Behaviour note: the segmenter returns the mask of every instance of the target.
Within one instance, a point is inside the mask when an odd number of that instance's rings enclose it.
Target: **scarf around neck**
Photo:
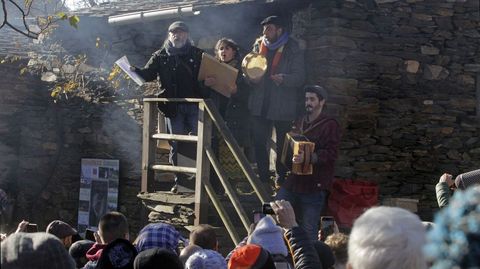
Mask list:
[[[262,40],[262,44],[263,44],[270,50],[275,50],[284,45],[287,43],[289,36],[288,32],[284,32],[274,43],[270,43],[267,39],[263,38]]]
[[[259,51],[261,55],[267,56],[267,52],[270,50],[276,50],[270,69],[270,74],[272,75],[276,74],[277,69],[281,59],[284,47],[288,40],[289,36],[287,32],[285,32],[277,41],[273,43],[274,44],[268,42],[265,38],[263,38],[260,44],[260,49]]]
[[[169,56],[184,55],[188,52],[191,46],[191,44],[189,40],[187,40],[184,46],[180,48],[175,48],[171,42],[167,40],[164,45],[166,51]]]

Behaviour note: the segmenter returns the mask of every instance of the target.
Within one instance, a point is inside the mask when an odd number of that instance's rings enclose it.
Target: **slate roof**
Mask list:
[[[3,57],[7,55],[15,55],[23,57],[28,55],[29,48],[31,48],[33,44],[33,40],[13,30],[7,26],[4,26],[0,31],[0,57],[4,58]]]
[[[273,2],[276,0],[185,0],[181,1],[163,0],[119,0],[111,2],[103,3],[95,7],[81,9],[74,11],[74,13],[81,16],[104,17],[126,13],[156,9],[165,9],[175,7],[192,5],[194,9],[212,6],[216,6],[254,2],[264,3],[267,2]]]

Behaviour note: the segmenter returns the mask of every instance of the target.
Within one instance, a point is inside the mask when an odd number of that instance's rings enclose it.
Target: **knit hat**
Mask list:
[[[207,249],[203,249],[205,250],[198,251],[188,258],[185,264],[185,269],[227,269],[227,264],[223,256],[219,253],[213,250]]]
[[[335,263],[335,257],[333,252],[329,246],[323,242],[321,241],[314,241],[314,246],[316,250],[323,268],[331,268]]]
[[[74,229],[68,224],[60,220],[54,220],[47,226],[46,231],[46,232],[54,235],[61,239],[62,239],[68,236],[72,236],[78,233],[75,229]]]
[[[170,250],[162,248],[151,248],[143,251],[138,254],[134,261],[134,269],[155,269],[160,268],[179,269],[183,269],[183,265],[176,254]]]
[[[129,269],[133,268],[134,260],[137,254],[137,251],[133,245],[127,240],[120,238],[115,240],[108,244],[102,252],[101,256],[97,263],[96,268],[99,269],[112,269],[116,268],[121,269]]]
[[[1,243],[1,254],[0,263],[2,269],[17,268],[42,269],[46,268],[53,269],[71,269],[75,268],[75,263],[68,253],[61,241],[51,234],[40,232],[42,233],[16,233],[9,236]]]
[[[469,187],[476,184],[480,184],[480,169],[476,170],[475,170],[458,175],[455,180],[455,184],[457,188],[464,190]]]
[[[175,21],[169,26],[168,31],[171,32],[177,29],[181,30],[185,32],[189,32],[189,29],[185,22],[181,21]]]
[[[69,253],[75,261],[78,268],[79,268],[83,267],[87,260],[86,259],[86,254],[89,249],[93,246],[94,242],[89,240],[79,240],[71,245],[69,249]]]
[[[178,244],[179,240],[185,241],[185,238],[181,237],[179,232],[172,226],[168,224],[162,223],[151,223],[146,226],[140,231],[136,241],[136,247],[139,252],[148,249],[156,247],[168,249],[176,253],[177,252]]]
[[[228,263],[228,269],[275,269],[275,265],[269,253],[259,245],[252,244],[248,244],[235,250],[232,254]]]
[[[442,209],[435,217],[433,228],[427,234],[427,244],[424,249],[427,260],[432,263],[432,269],[468,268],[480,268],[480,227],[479,223],[480,215],[480,186],[475,186],[464,191],[460,190],[456,191],[450,201],[448,206]]]
[[[274,220],[269,214],[261,219],[256,225],[255,229],[249,237],[247,241],[248,244],[255,244],[259,245],[273,255],[279,255],[288,256],[288,250],[284,241],[283,232],[282,228],[276,225]]]

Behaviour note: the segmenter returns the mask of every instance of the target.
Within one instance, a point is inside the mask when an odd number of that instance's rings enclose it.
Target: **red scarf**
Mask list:
[[[272,75],[276,74],[276,70],[281,59],[283,50],[284,49],[284,45],[280,46],[275,53],[270,71],[270,75]],[[268,49],[264,43],[262,42],[260,42],[260,49],[259,53],[262,55],[266,56],[268,51]]]

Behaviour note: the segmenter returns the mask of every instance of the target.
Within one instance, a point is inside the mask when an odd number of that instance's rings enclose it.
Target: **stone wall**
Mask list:
[[[478,1],[409,0],[345,1],[311,1],[310,7],[295,12],[293,18],[294,33],[306,47],[308,80],[326,86],[331,94],[328,111],[338,116],[343,128],[343,136],[337,168],[337,177],[372,180],[379,183],[381,197],[406,197],[419,199],[420,216],[429,220],[435,208],[434,185],[443,171],[455,174],[480,167],[480,148],[476,88],[480,66],[478,55],[480,45]],[[140,189],[141,107],[137,100],[99,102],[80,98],[54,103],[46,87],[37,77],[19,76],[20,69],[17,64],[0,64],[0,185],[16,198],[15,220],[28,219],[38,223],[43,229],[50,220],[58,218],[74,224],[77,220],[80,158],[120,159],[120,172],[119,209],[131,220],[133,231],[138,230],[141,205],[135,196]],[[254,25],[263,17],[263,12],[247,24]],[[241,39],[246,44],[252,42]]]
[[[308,8],[294,14],[295,28],[300,37],[306,41],[309,76],[309,82],[315,82],[327,87],[331,94],[329,110],[338,116],[344,129],[336,175],[341,178],[368,179],[379,183],[381,197],[406,197],[420,199],[419,214],[427,220],[437,206],[434,194],[434,186],[442,173],[448,172],[454,175],[480,167],[479,119],[476,112],[477,100],[475,84],[480,70],[479,0],[458,1],[377,0],[373,1],[316,1]]]
[[[80,181],[80,171],[81,158],[120,159],[119,209],[131,220],[131,229],[136,232],[140,226],[140,216],[141,205],[136,196],[140,189],[141,127],[141,110],[138,101],[134,99],[130,100],[101,102],[77,97],[55,103],[47,87],[36,77],[26,75],[20,76],[20,61],[12,64],[0,64],[0,89],[1,93],[0,98],[0,185],[15,201],[13,221],[25,219],[38,224],[41,229],[45,229],[46,225],[53,219],[61,219],[76,226]]]

